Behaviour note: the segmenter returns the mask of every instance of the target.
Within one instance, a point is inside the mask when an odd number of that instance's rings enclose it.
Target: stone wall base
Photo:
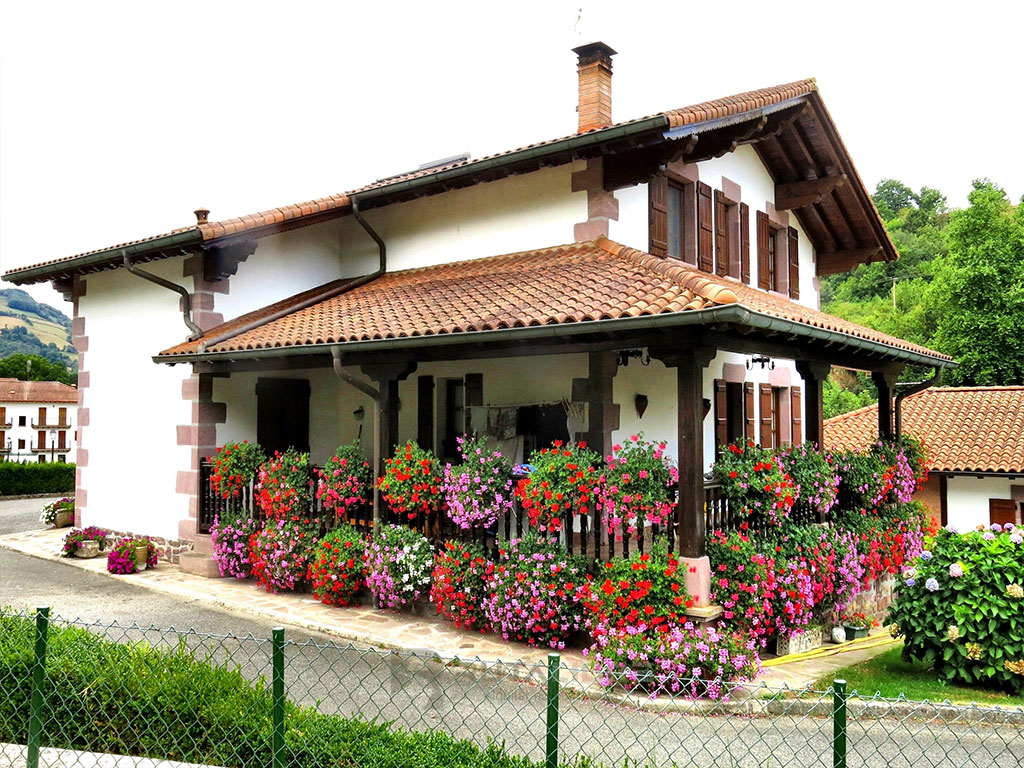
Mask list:
[[[192,544],[189,540],[173,539],[169,540],[161,537],[148,536],[149,540],[156,546],[160,556],[160,560],[164,562],[178,563],[181,554],[192,551]],[[130,532],[114,531],[109,531],[108,540],[115,544],[118,540],[129,538],[144,537],[143,535]]]
[[[895,583],[895,579],[889,575],[877,580],[869,589],[857,593],[852,599],[844,612],[848,614],[857,613],[864,613],[869,620],[884,624],[889,607],[892,602]]]

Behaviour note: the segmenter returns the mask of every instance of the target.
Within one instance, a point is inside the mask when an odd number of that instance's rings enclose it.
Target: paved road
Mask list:
[[[465,667],[446,666],[429,659],[348,646],[298,628],[288,627],[287,677],[289,697],[331,713],[377,717],[417,729],[441,729],[486,745],[488,739],[504,742],[511,751],[543,759],[545,697],[542,686],[518,683],[511,673],[481,674]],[[823,716],[752,718],[740,716],[696,716],[628,710],[586,696],[561,696],[562,754],[583,753],[609,765],[622,765],[625,757],[659,766],[832,766],[832,720]],[[221,661],[228,655],[250,679],[269,674],[269,627],[258,620],[148,590],[130,583],[0,549],[0,604],[20,608],[51,604],[56,614],[92,622],[186,628],[223,635],[228,629],[235,637],[216,640],[136,629],[105,630],[115,640],[145,639],[156,646],[184,643]],[[1015,727],[972,724],[865,718],[849,724],[850,763],[873,768],[926,768],[933,765],[1005,768],[1024,764],[1024,730]],[[39,524],[25,510],[41,504],[0,501],[0,520],[5,527],[27,521],[30,528]]]

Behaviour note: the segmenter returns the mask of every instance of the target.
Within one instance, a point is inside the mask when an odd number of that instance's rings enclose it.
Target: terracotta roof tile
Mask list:
[[[600,238],[594,241],[389,273],[346,292],[345,281],[337,281],[290,298],[212,329],[202,338],[161,352],[164,357],[200,352],[224,352],[409,337],[621,318],[695,310],[738,303],[749,310],[934,356],[944,357],[927,349],[848,322],[745,285],[737,281],[708,274],[678,260],[661,258]],[[315,302],[318,292],[331,295]],[[297,309],[272,320],[293,306]]]
[[[52,381],[24,381],[13,378],[0,378],[0,403],[78,403],[78,393],[76,388],[60,382]]]
[[[924,441],[929,450],[929,468],[934,471],[1024,473],[1024,386],[996,387],[932,388],[906,398],[902,404],[904,432]],[[831,449],[862,449],[877,440],[877,405],[872,405],[825,421],[824,443]]]

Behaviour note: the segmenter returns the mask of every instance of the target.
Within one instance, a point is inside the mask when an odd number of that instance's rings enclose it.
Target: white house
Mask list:
[[[74,387],[56,381],[23,381],[12,378],[0,378],[0,459],[19,462],[76,461],[75,437],[78,395]]]
[[[929,505],[936,525],[952,525],[959,530],[967,530],[979,525],[1024,523],[1024,386],[958,387],[929,389],[907,397],[903,403],[903,430],[925,442],[928,452],[929,479],[915,497]],[[863,449],[874,441],[877,406],[873,405],[829,419],[825,424],[825,445],[837,449]]]
[[[225,440],[255,439],[268,448],[307,447],[318,464],[358,433],[379,461],[397,443],[413,438],[445,455],[462,430],[493,429],[524,453],[555,438],[579,437],[604,450],[637,430],[667,442],[681,472],[677,519],[680,551],[704,563],[704,475],[719,443],[745,436],[768,444],[821,439],[821,383],[832,364],[870,371],[884,394],[907,362],[943,367],[953,362],[941,354],[819,312],[818,276],[898,256],[811,79],[616,123],[611,118],[612,49],[599,42],[578,48],[578,124],[573,134],[485,158],[448,160],[336,195],[221,222],[197,210],[195,223],[168,233],[7,273],[15,284],[50,281],[74,300],[74,339],[80,353],[81,433],[77,499],[82,521],[155,536],[208,551],[199,516],[201,460]],[[878,429],[892,432],[891,412],[883,409]]]

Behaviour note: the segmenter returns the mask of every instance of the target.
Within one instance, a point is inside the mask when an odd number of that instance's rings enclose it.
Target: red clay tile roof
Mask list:
[[[1024,386],[976,387],[932,388],[906,398],[902,404],[904,433],[925,441],[929,452],[929,469],[941,472],[991,472],[1024,473]],[[829,449],[863,449],[877,439],[877,404],[826,420],[824,426],[824,442]]]
[[[486,156],[388,177],[343,193],[220,221],[215,221],[179,228],[166,233],[11,270],[4,275],[8,279],[16,279],[19,273],[39,267],[59,264],[132,245],[155,243],[164,238],[190,231],[198,232],[197,240],[207,243],[226,237],[248,233],[258,236],[272,231],[275,226],[291,222],[296,224],[308,219],[318,221],[334,210],[340,217],[351,209],[351,196],[434,174],[472,166],[527,150],[546,147],[573,137],[573,134]],[[813,78],[752,91],[619,123],[586,133],[598,133],[660,117],[666,120],[669,128],[738,114],[778,103],[816,91],[817,87]]]
[[[927,349],[833,317],[731,280],[706,273],[678,260],[660,258],[601,238],[595,241],[389,273],[373,281],[267,322],[258,322],[292,306],[299,306],[321,291],[338,291],[344,286],[340,281],[309,291],[212,329],[202,338],[173,347],[159,354],[166,358],[200,352],[226,352],[470,332],[663,314],[737,304],[750,310],[948,360]],[[256,322],[258,327],[241,330]]]
[[[60,382],[52,381],[23,381],[13,378],[0,378],[0,403],[78,403],[78,394],[76,388]]]

